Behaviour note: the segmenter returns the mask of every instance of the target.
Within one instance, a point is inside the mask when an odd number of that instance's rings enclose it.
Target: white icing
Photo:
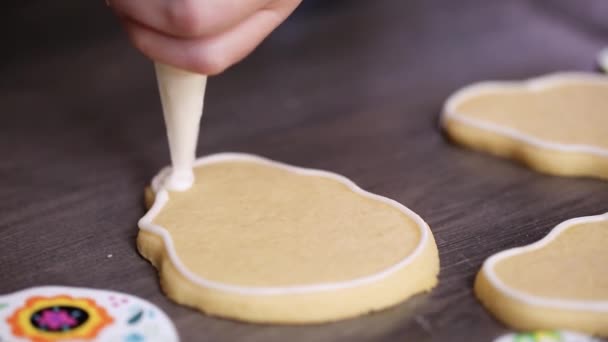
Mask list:
[[[506,258],[540,249],[544,247],[569,228],[573,226],[585,223],[608,221],[608,212],[602,215],[589,216],[571,219],[563,222],[558,225],[546,236],[542,239],[532,244],[526,246],[509,249],[498,253],[492,256],[485,261],[482,267],[482,271],[491,284],[501,292],[515,300],[523,302],[529,305],[552,308],[582,311],[600,312],[603,313],[608,312],[608,301],[576,300],[551,298],[547,298],[533,295],[510,287],[499,278],[494,269],[497,263]]]
[[[163,227],[153,223],[154,218],[159,214],[169,198],[168,192],[162,186],[162,180],[171,170],[167,168],[161,171],[152,181],[152,188],[157,194],[153,205],[144,217],[140,218],[139,225],[140,229],[153,233],[162,238],[169,260],[179,272],[187,279],[197,285],[215,290],[245,295],[255,295],[259,296],[274,295],[297,294],[327,291],[332,291],[356,287],[380,281],[411,263],[422,251],[426,245],[429,238],[429,227],[418,215],[394,200],[368,192],[360,188],[350,180],[340,175],[326,171],[296,167],[253,155],[237,153],[221,153],[197,159],[194,165],[199,166],[229,161],[241,161],[254,162],[279,168],[304,176],[324,177],[341,183],[345,185],[356,194],[382,202],[392,206],[411,218],[417,225],[421,238],[413,252],[397,263],[377,273],[347,281],[278,287],[254,287],[234,285],[206,279],[188,270],[177,255],[170,233]]]
[[[581,144],[567,144],[544,140],[505,126],[465,116],[457,112],[456,108],[463,102],[473,97],[490,94],[527,90],[532,92],[536,92],[576,81],[594,84],[608,85],[608,77],[603,75],[572,72],[558,73],[524,81],[509,81],[483,82],[464,87],[449,97],[445,104],[441,119],[441,126],[446,127],[447,119],[457,121],[463,124],[521,141],[528,144],[542,148],[566,152],[585,153],[602,157],[608,157],[608,150],[597,146]]]
[[[608,72],[608,47],[600,51],[600,52],[598,55],[598,62],[599,66],[603,69],[604,72]]]
[[[0,341],[25,342],[31,338],[18,337],[13,335],[13,330],[7,319],[24,307],[27,300],[37,297],[43,297],[42,300],[51,297],[67,295],[73,298],[85,298],[93,300],[96,307],[101,308],[112,318],[112,322],[101,329],[92,341],[103,342],[117,342],[138,340],[152,342],[179,342],[179,337],[174,325],[167,315],[159,308],[153,304],[139,297],[119,292],[88,288],[57,286],[42,286],[24,289],[13,293],[0,295]],[[134,322],[133,318],[138,312],[142,314]],[[130,336],[138,336],[144,339],[128,338]]]
[[[200,122],[203,108],[204,95],[206,84],[206,76],[182,70],[164,64],[156,63],[155,67],[169,143],[172,165],[172,171],[164,181],[164,185],[170,190],[179,191],[184,191],[191,187],[194,181],[192,167],[194,162]]]

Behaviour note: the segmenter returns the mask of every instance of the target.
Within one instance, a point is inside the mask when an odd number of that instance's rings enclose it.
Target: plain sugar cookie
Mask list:
[[[551,329],[566,329],[604,336],[608,336],[608,214],[577,218],[566,221],[558,225],[542,240],[527,246],[507,250],[494,255],[485,261],[476,278],[475,293],[486,308],[507,325],[522,330]]]
[[[608,179],[608,135],[605,130],[608,125],[608,77],[598,74],[576,73],[558,73],[521,82],[483,82],[466,87],[458,91],[449,98],[445,104],[441,120],[443,128],[454,141],[471,148],[496,155],[518,160],[539,171],[561,176],[588,176]]]
[[[158,269],[162,288],[167,295],[178,303],[197,308],[208,314],[252,322],[285,323],[308,323],[332,321],[363,314],[394,305],[417,293],[428,291],[436,285],[439,268],[438,252],[431,230],[418,215],[395,201],[362,190],[349,180],[336,174],[291,166],[252,155],[225,153],[198,159],[194,167],[195,183],[190,190],[183,192],[169,192],[158,187],[170,170],[165,169],[154,180],[147,197],[151,208],[140,221],[137,242],[140,253]]]

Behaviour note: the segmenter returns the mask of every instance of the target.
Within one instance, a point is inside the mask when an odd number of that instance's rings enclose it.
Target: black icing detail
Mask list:
[[[53,306],[44,308],[43,308],[33,313],[30,319],[32,326],[39,330],[47,332],[64,332],[73,330],[83,325],[89,318],[89,314],[84,310],[80,308],[72,306]]]

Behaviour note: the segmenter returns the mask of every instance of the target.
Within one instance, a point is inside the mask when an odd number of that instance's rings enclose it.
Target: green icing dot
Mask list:
[[[520,333],[522,334],[517,334],[515,337],[515,342],[536,342],[536,338],[532,334],[528,333]]]
[[[562,341],[561,335],[556,331],[539,331],[531,333],[522,333],[515,336],[514,342],[557,342]]]

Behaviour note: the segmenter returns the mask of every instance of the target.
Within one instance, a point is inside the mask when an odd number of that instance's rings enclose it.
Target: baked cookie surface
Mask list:
[[[517,160],[539,171],[555,175],[570,176],[584,176],[608,179],[608,135],[604,133],[608,124],[608,76],[588,73],[558,73],[520,82],[482,82],[465,87],[452,95],[445,103],[441,121],[443,128],[454,141],[470,148]]]
[[[475,284],[475,293],[482,303],[500,320],[508,325],[521,330],[554,329],[567,329],[608,336],[608,248],[608,214],[571,219],[559,224],[543,239],[528,246],[510,249],[496,254],[486,260],[477,276]]]
[[[157,176],[148,195],[149,211],[139,223],[138,250],[159,269],[162,286],[167,295],[179,303],[195,307],[209,314],[253,322],[296,323],[325,322],[358,315],[397,304],[414,294],[430,290],[436,283],[439,270],[438,252],[430,229],[420,217],[395,201],[362,190],[346,178],[329,172],[294,167],[251,155],[226,153],[209,156],[198,160],[194,169],[196,181],[190,190],[183,192],[169,192],[159,187],[168,169]]]

